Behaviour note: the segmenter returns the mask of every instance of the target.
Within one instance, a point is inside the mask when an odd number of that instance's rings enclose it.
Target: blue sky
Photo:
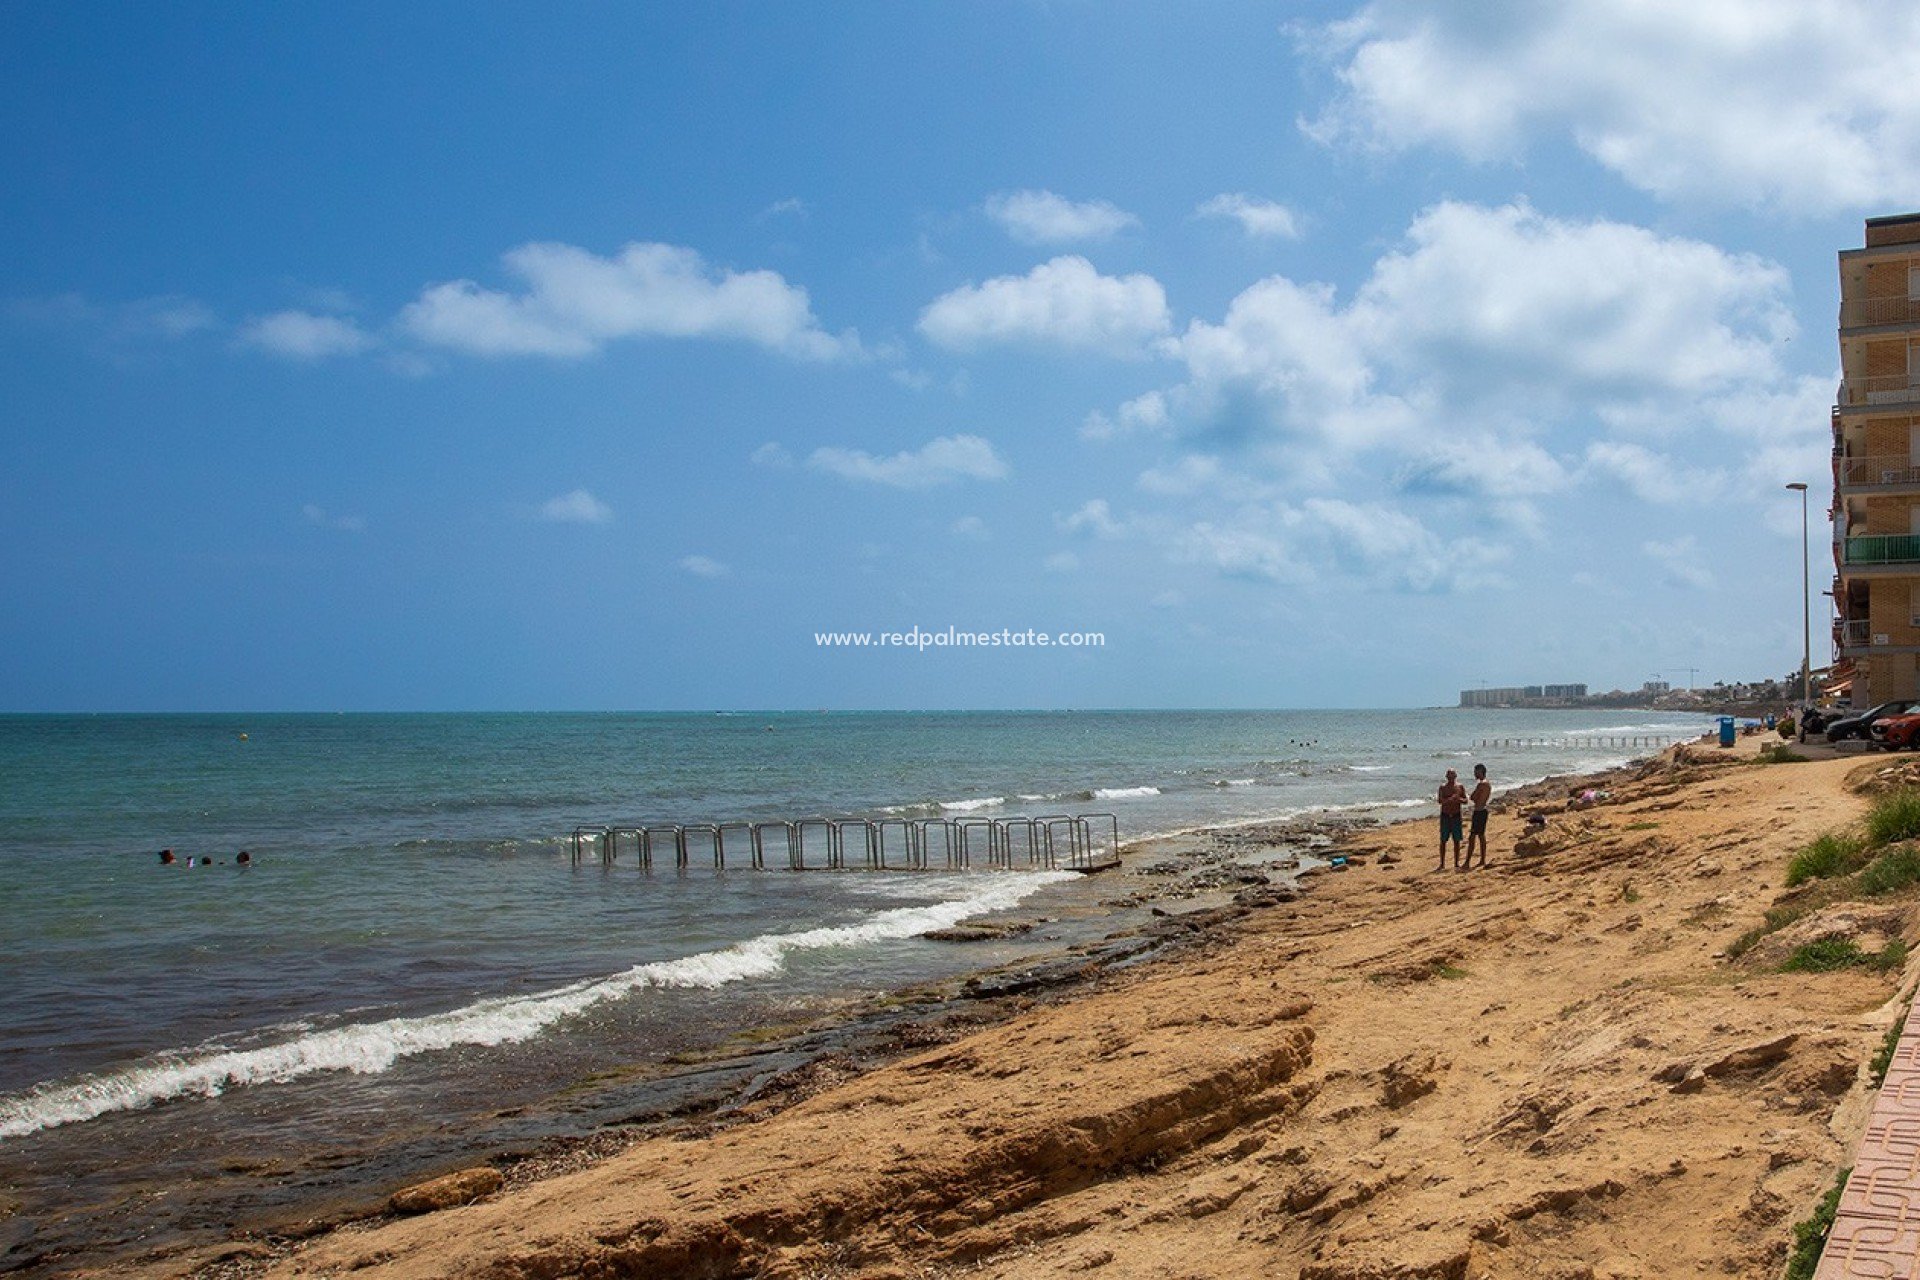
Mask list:
[[[1814,587],[1831,576],[1824,515],[1839,249],[1860,244],[1862,216],[1920,208],[1920,105],[1905,90],[1920,17],[1900,3],[1717,0],[1677,10],[1582,0],[1556,5],[1018,3],[633,5],[72,6],[24,0],[0,10],[0,663],[0,710],[1430,705],[1475,684],[1757,677],[1798,667],[1800,512],[1787,480],[1815,483]],[[892,652],[822,650],[813,633],[919,627],[1104,632],[1103,649]]]

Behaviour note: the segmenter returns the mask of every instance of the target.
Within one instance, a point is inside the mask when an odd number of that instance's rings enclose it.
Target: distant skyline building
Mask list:
[[[1508,707],[1566,701],[1587,696],[1588,687],[1585,683],[1567,684],[1491,687],[1461,690],[1459,707]]]
[[[1834,483],[1834,641],[1836,658],[1853,662],[1852,704],[1858,706],[1920,695],[1920,212],[1866,219],[1863,248],[1839,251],[1840,301],[1838,328],[1842,378],[1832,415]]]

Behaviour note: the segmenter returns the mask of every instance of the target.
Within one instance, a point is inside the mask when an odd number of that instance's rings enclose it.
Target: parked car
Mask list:
[[[1874,722],[1870,727],[1870,736],[1876,745],[1889,749],[1920,749],[1920,713],[1909,712],[1904,714],[1884,717]]]
[[[1870,739],[1870,726],[1876,721],[1885,717],[1903,714],[1920,704],[1913,700],[1895,700],[1880,704],[1872,708],[1854,715],[1845,716],[1830,723],[1825,731],[1828,742],[1838,742],[1849,738]]]

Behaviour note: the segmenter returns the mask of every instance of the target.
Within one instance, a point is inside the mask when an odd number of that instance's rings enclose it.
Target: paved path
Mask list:
[[[1920,1280],[1920,1001],[1915,1002],[1871,1112],[1814,1280]]]

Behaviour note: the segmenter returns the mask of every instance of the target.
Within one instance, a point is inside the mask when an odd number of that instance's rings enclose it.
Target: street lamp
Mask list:
[[[1803,530],[1803,662],[1802,667],[1803,699],[1796,724],[1800,741],[1806,741],[1806,714],[1811,705],[1810,682],[1810,655],[1811,651],[1809,543],[1808,504],[1808,485],[1803,482],[1791,482],[1784,487],[1789,490],[1797,490],[1802,498]]]

